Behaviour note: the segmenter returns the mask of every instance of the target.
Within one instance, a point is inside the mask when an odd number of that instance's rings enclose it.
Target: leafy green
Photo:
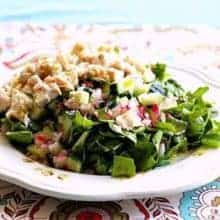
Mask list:
[[[153,143],[157,150],[158,152],[159,150],[161,141],[163,136],[163,132],[160,130],[158,130],[154,135],[152,139],[152,143]]]
[[[86,132],[83,132],[73,146],[72,149],[73,152],[82,152],[84,149],[85,144],[86,146],[86,141],[89,135],[89,131],[84,131]]]
[[[128,139],[134,143],[138,142],[137,141],[137,138],[135,133],[123,130],[122,129],[121,127],[115,124],[111,123],[109,123],[109,128],[114,132],[118,134],[120,134],[120,136],[125,138]]]
[[[199,88],[192,93],[191,96],[193,98],[197,99],[202,97],[209,89],[208,87],[201,87]]]
[[[138,171],[145,171],[155,166],[156,165],[156,161],[153,155],[156,155],[156,146],[155,146],[159,140],[155,140],[159,138],[160,134],[157,134],[157,135],[153,137],[154,141],[155,142],[151,141],[151,135],[149,134],[143,134],[141,137],[139,134],[138,140],[136,144],[134,150],[133,148],[131,154],[134,156],[136,165]]]
[[[69,170],[76,172],[80,172],[82,167],[82,163],[81,160],[74,156],[70,157],[68,157],[67,160],[67,165],[66,165]]]
[[[151,169],[157,165],[157,161],[153,155],[149,156],[150,157],[143,156],[137,164],[138,167],[138,171],[146,171]]]
[[[108,161],[102,157],[98,157],[97,160],[96,164],[95,165],[95,169],[97,174],[101,175],[105,175],[109,174],[109,168],[110,166],[109,161]]]
[[[7,118],[2,118],[0,124],[1,122],[1,126],[3,126],[5,130],[10,131],[20,131],[27,130],[26,126],[21,122],[19,121],[13,121]]]
[[[163,81],[164,81],[171,75],[167,73],[166,70],[166,64],[159,63],[155,63],[157,64],[152,65],[151,69],[153,73],[155,73],[156,76],[158,80]]]
[[[167,158],[171,158],[176,156],[179,152],[183,152],[187,150],[187,139],[184,137],[180,137],[177,139],[179,139],[176,144],[177,145],[172,146],[168,151],[166,154]]]
[[[95,125],[98,124],[93,121],[87,118],[86,116],[82,116],[82,114],[78,111],[76,112],[75,113],[73,117],[73,121],[72,119],[74,130],[76,131],[80,131],[87,130],[91,128]]]
[[[166,133],[173,135],[178,135],[184,133],[186,131],[187,123],[184,121],[176,119],[172,117],[170,117],[165,121],[167,122],[158,122],[156,127],[160,129]]]
[[[203,145],[207,147],[214,148],[220,147],[220,132],[212,131],[209,133],[205,134],[202,138],[201,142]]]
[[[11,142],[23,145],[27,145],[32,143],[33,139],[33,135],[32,132],[28,131],[15,131],[11,132],[7,132],[6,135],[7,137]]]
[[[164,84],[164,87],[166,95],[169,96],[183,97],[185,95],[185,91],[184,90],[176,81],[172,79],[168,79]]]
[[[63,142],[70,144],[72,140],[73,126],[72,119],[73,121],[73,116],[72,114],[68,112],[64,112],[63,114],[59,115],[58,120],[58,124],[59,128],[62,133],[62,138]]]

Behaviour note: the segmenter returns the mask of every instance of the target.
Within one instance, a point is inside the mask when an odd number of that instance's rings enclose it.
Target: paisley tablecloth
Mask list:
[[[136,53],[146,58],[146,62],[158,60],[163,61],[177,65],[182,65],[201,70],[207,73],[209,77],[215,79],[218,75],[220,71],[220,29],[213,29],[206,27],[175,27],[165,26],[161,27],[143,26],[115,26],[77,25],[35,25],[16,23],[6,23],[0,25],[0,74],[4,74],[17,68],[34,55],[45,50],[67,50],[74,41],[83,40],[94,42],[116,42],[122,49],[132,53]],[[135,200],[104,202],[84,202],[68,201],[49,197],[37,194],[0,180],[0,219],[5,220],[68,220],[72,219],[81,220],[126,220],[130,219],[135,220],[177,220],[181,219],[186,220],[220,220],[220,180],[217,180],[207,185],[200,187],[192,191],[184,192],[175,195],[164,197],[156,197],[146,198],[142,200]]]

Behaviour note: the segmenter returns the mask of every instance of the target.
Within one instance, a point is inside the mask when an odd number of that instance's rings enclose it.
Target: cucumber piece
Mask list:
[[[29,147],[28,145],[27,152],[39,159],[44,159],[46,157],[47,151],[44,149],[38,147],[34,145],[30,145]]]
[[[154,73],[152,72],[150,68],[148,68],[144,73],[142,77],[144,82],[148,83],[154,81],[156,77]]]
[[[135,87],[136,83],[134,78],[128,77],[125,78],[117,84],[117,90],[119,94],[121,94],[128,93],[133,94]]]
[[[175,108],[177,106],[177,102],[174,98],[170,98],[166,97],[160,104],[160,109],[163,110],[167,110],[173,108]]]
[[[138,96],[138,98],[139,102],[143,105],[146,106],[148,105],[159,104],[163,101],[165,97],[163,96],[159,93],[150,93],[148,94],[144,93]]]
[[[144,84],[138,87],[135,87],[134,92],[134,96],[137,96],[141,94],[146,93],[148,92],[150,88],[150,84]]]
[[[61,130],[62,134],[62,141],[67,143],[71,143],[72,139],[72,133],[74,128],[73,127],[73,116],[69,114],[66,112],[63,113],[63,114],[58,117],[58,122],[59,130]]]
[[[8,139],[12,142],[19,144],[23,144],[26,145],[31,144],[33,140],[33,136],[32,132],[28,131],[14,131],[12,132],[6,132],[6,135]]]
[[[88,104],[89,102],[90,94],[88,92],[81,90],[83,91],[75,91],[71,92],[71,99],[73,99],[75,103],[82,104]]]
[[[114,156],[112,172],[112,176],[115,177],[131,177],[135,175],[136,173],[136,167],[133,159],[128,157],[122,156]]]
[[[67,169],[75,172],[80,172],[81,170],[82,164],[80,160],[75,157],[68,157],[66,163]]]

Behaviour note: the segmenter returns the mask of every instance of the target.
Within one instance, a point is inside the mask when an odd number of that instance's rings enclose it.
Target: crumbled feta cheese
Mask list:
[[[122,107],[124,107],[128,106],[129,102],[129,100],[127,96],[123,96],[125,97],[120,98],[119,103]]]
[[[121,126],[124,130],[125,129],[129,130],[135,128],[133,127],[138,127],[143,126],[142,121],[141,123],[141,119],[138,115],[136,110],[135,112],[133,109],[131,109],[127,111],[121,115],[117,116],[116,119],[117,124]]]
[[[99,87],[98,89],[93,90],[91,97],[91,101],[94,106],[98,107],[101,102],[102,104],[103,100],[102,91]]]
[[[128,107],[131,109],[137,110],[138,104],[138,102],[136,98],[131,98],[129,101]]]

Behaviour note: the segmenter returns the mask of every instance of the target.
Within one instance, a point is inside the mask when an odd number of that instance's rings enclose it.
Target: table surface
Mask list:
[[[146,62],[156,60],[174,63],[176,65],[184,65],[192,68],[199,69],[206,72],[211,79],[215,80],[220,69],[220,29],[209,28],[205,27],[199,28],[186,26],[182,27],[164,26],[130,26],[125,27],[117,26],[83,25],[37,25],[10,23],[0,23],[0,63],[2,67],[1,72],[10,71],[17,68],[27,60],[26,52],[34,51],[38,51],[44,48],[68,48],[74,41],[86,39],[108,42],[115,42],[125,49],[131,48],[146,57]],[[115,201],[103,203],[67,201],[48,197],[31,192],[6,182],[0,181],[0,219],[29,220],[60,220],[69,219],[86,220],[90,219],[99,220],[117,219],[126,220],[130,219],[141,220],[145,219],[148,220],[154,219],[159,220],[178,220],[182,219],[187,220],[194,219],[211,220],[220,220],[220,179],[195,190],[165,197],[153,197],[140,200]],[[12,64],[4,67],[4,62]]]
[[[158,0],[141,0],[137,1],[129,0],[113,0],[109,1],[97,0],[89,1],[91,0],[83,0],[79,1],[73,0],[64,0],[60,1],[56,0],[46,0],[42,1],[34,0],[25,0],[5,1],[1,0],[0,3],[1,8],[0,21],[10,21],[41,22],[41,23],[48,22],[52,23],[56,22],[75,23],[79,23],[83,24],[90,23],[103,23],[108,24],[112,23],[131,24],[140,24],[144,23],[149,24],[170,24],[175,25],[198,24],[206,24],[214,26],[219,26],[219,8],[220,4],[219,0],[214,0],[210,1],[206,0],[188,0],[182,1],[170,0],[166,1]]]

